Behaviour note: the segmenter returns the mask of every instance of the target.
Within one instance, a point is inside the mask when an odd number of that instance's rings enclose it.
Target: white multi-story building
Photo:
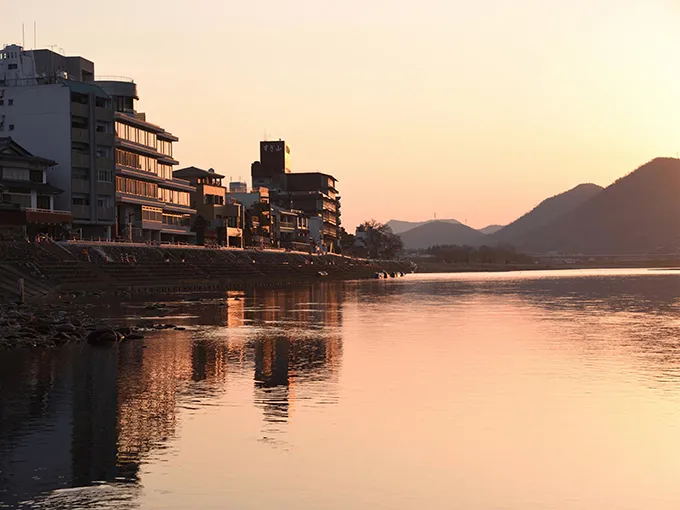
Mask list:
[[[114,137],[113,112],[110,97],[95,83],[84,81],[93,75],[93,63],[79,57],[65,57],[47,50],[25,51],[19,45],[9,45],[0,50],[0,136],[9,136],[28,151],[54,161],[56,165],[48,174],[48,183],[64,191],[54,198],[54,208],[73,212],[72,228],[89,237],[110,237],[115,220],[115,199],[113,151]],[[43,57],[43,68],[36,68],[36,53]],[[53,54],[48,60],[45,52]]]
[[[179,139],[156,124],[147,122],[145,114],[136,112],[137,90],[133,80],[116,78],[95,80],[94,63],[80,57],[67,57],[49,50],[24,51],[19,45],[9,45],[0,52],[0,136],[10,136],[29,151],[55,161],[57,165],[48,175],[50,183],[64,192],[55,199],[55,208],[73,211],[73,227],[87,237],[118,237],[142,241],[191,241],[196,235],[190,231],[190,216],[196,212],[190,206],[190,193],[193,189],[186,180],[173,179],[172,168],[179,163],[173,158],[173,143]]]

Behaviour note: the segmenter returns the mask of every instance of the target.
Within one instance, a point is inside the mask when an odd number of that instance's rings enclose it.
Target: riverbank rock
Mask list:
[[[104,328],[100,328],[90,332],[87,337],[87,342],[92,345],[107,345],[112,344],[118,342],[120,338],[118,333],[111,328],[106,327]]]

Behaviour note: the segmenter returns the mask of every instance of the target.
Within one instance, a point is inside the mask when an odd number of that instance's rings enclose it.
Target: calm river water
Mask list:
[[[605,270],[453,275],[413,275],[397,280],[329,283],[281,290],[264,290],[203,302],[174,302],[162,321],[188,326],[185,331],[168,331],[110,348],[70,347],[46,351],[5,352],[0,355],[0,507],[20,508],[383,509],[679,509],[680,498],[680,271]],[[132,304],[103,312],[133,322],[136,315],[154,313]]]

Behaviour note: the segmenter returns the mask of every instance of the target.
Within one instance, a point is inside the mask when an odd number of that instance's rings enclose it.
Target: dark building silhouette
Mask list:
[[[304,172],[292,173],[290,158],[291,152],[288,144],[282,140],[273,142],[267,141],[260,142],[260,160],[253,163],[251,167],[251,175],[253,187],[265,187],[269,189],[271,205],[293,211],[301,211],[308,220],[309,233],[315,244],[320,248],[335,252],[339,249],[339,231],[341,223],[340,197],[336,188],[337,179],[331,175],[320,172]]]
[[[284,189],[286,174],[291,173],[290,158],[290,147],[283,141],[262,141],[260,144],[260,161],[255,163],[251,166],[252,182],[253,187],[263,186],[271,190]]]

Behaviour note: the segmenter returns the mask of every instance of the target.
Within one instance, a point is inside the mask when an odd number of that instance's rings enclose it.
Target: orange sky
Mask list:
[[[231,178],[248,177],[264,133],[291,144],[293,171],[319,170],[336,175],[343,200],[343,224],[348,230],[367,218],[415,220],[452,217],[476,227],[511,221],[544,199],[586,181],[606,185],[655,156],[675,156],[680,150],[680,7],[676,0],[494,0],[464,1],[305,0],[244,2],[213,0],[159,2],[120,0],[113,4],[77,0],[22,0],[0,18],[3,43],[21,42],[21,22],[26,22],[26,47],[32,47],[34,19],[38,25],[38,48],[54,44],[68,54],[95,60],[97,74],[133,76],[140,87],[140,107],[150,119],[181,137],[175,153],[183,166],[212,167]]]

